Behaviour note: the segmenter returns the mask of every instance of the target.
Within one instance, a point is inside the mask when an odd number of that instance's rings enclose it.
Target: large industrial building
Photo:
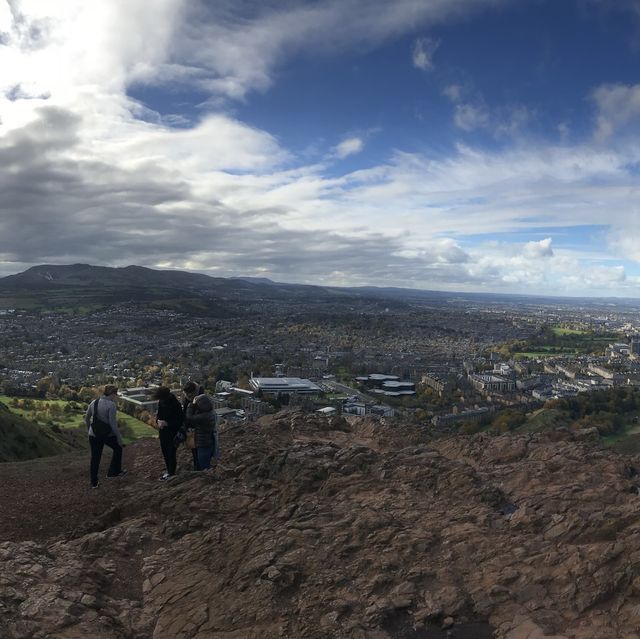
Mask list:
[[[322,389],[317,385],[309,380],[296,377],[251,377],[250,382],[251,388],[256,392],[261,392],[264,394],[314,394],[321,393]]]

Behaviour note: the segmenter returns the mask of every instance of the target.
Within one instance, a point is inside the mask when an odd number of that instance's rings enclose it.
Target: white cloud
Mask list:
[[[488,6],[492,6],[509,0],[402,0],[390,3],[385,0],[370,0],[363,11],[362,0],[320,0],[314,3],[290,2],[285,10],[266,3],[258,5],[250,0],[222,0],[213,4],[201,0],[185,4],[185,18],[173,43],[172,70],[179,70],[183,81],[197,84],[212,93],[242,100],[250,90],[265,90],[271,85],[273,69],[284,56],[296,50],[310,50],[329,54],[355,47],[370,47],[422,25],[429,26]],[[427,62],[429,51],[426,47],[424,61]]]
[[[598,141],[602,142],[631,123],[640,121],[640,84],[634,85],[613,84],[600,86],[593,91],[592,96],[598,110],[595,136]]]
[[[524,245],[523,254],[527,257],[533,259],[547,257],[552,257],[554,254],[552,248],[551,249],[552,238],[546,238],[539,241],[530,241]]]
[[[450,101],[454,103],[458,103],[461,99],[463,91],[463,87],[458,84],[450,84],[445,87],[442,92]]]
[[[490,122],[490,115],[486,108],[480,105],[464,104],[459,104],[455,106],[454,118],[454,122],[457,127],[468,132],[487,127]]]
[[[467,132],[471,132],[482,129],[488,131],[498,138],[503,136],[516,137],[526,126],[532,118],[532,112],[525,105],[507,105],[491,109],[480,100],[466,103],[461,101],[461,88],[456,85],[451,85],[445,88],[444,94],[454,103],[454,124],[460,129]]]
[[[362,139],[357,137],[351,137],[342,141],[335,149],[335,153],[338,158],[343,159],[354,154],[360,153],[364,147],[364,143]]]
[[[413,66],[424,71],[430,71],[434,69],[433,56],[440,45],[440,41],[427,37],[419,38],[415,41],[412,53]]]
[[[250,126],[226,112],[212,113],[193,123],[166,119],[128,98],[125,89],[135,82],[196,84],[216,96],[244,98],[248,91],[268,87],[279,57],[301,48],[328,49],[380,42],[420,23],[432,23],[480,4],[470,0],[375,2],[375,8],[362,15],[362,4],[351,0],[295,4],[291,11],[276,11],[267,3],[255,14],[243,17],[251,3],[224,1],[206,4],[159,0],[150,13],[144,0],[70,0],[54,7],[49,1],[25,0],[14,4],[22,18],[0,12],[0,28],[7,43],[0,51],[0,270],[18,269],[30,263],[88,261],[121,265],[132,263],[199,269],[220,274],[265,273],[277,279],[351,284],[382,283],[445,289],[530,290],[578,293],[599,288],[623,291],[638,285],[619,264],[587,263],[582,253],[558,249],[553,229],[588,224],[612,224],[611,247],[638,261],[637,176],[630,168],[640,163],[640,150],[632,144],[612,150],[588,146],[562,147],[525,144],[505,152],[485,152],[461,145],[449,158],[397,152],[386,162],[340,176],[329,164],[302,164],[270,133]],[[463,89],[452,84],[445,90],[455,106],[460,128],[497,127],[495,111],[463,100]],[[482,244],[468,237],[530,232],[542,228],[546,231],[533,242]],[[361,152],[367,135],[351,135],[333,149],[336,158]],[[601,92],[598,104],[611,120],[620,96]],[[503,126],[512,131],[530,116],[527,111],[505,112]],[[631,121],[633,108],[614,127]]]

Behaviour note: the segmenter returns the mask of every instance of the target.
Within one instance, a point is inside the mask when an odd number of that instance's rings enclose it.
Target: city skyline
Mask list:
[[[159,0],[151,13],[143,1],[69,1],[58,7],[39,0],[0,1],[0,165],[0,277],[38,264],[80,262],[116,266],[131,264],[202,272],[214,276],[254,276],[292,283],[393,286],[421,289],[529,294],[636,297],[640,292],[639,205],[640,135],[640,5],[636,2],[503,0],[288,2],[194,2]]]

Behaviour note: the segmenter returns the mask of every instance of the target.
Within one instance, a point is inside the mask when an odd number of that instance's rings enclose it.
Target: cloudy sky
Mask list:
[[[43,263],[75,263],[186,269],[218,276],[250,275],[290,282],[393,286],[446,290],[634,297],[640,295],[640,0],[113,0],[0,0],[0,276]]]

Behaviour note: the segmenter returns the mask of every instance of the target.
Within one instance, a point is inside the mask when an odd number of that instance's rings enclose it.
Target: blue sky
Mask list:
[[[7,169],[0,174],[0,275],[19,271],[33,264],[83,262],[185,269],[223,276],[248,275],[312,284],[405,286],[441,290],[636,297],[640,292],[640,4],[637,0],[396,0],[235,1],[155,0],[153,13],[145,0],[0,1],[0,164]]]

